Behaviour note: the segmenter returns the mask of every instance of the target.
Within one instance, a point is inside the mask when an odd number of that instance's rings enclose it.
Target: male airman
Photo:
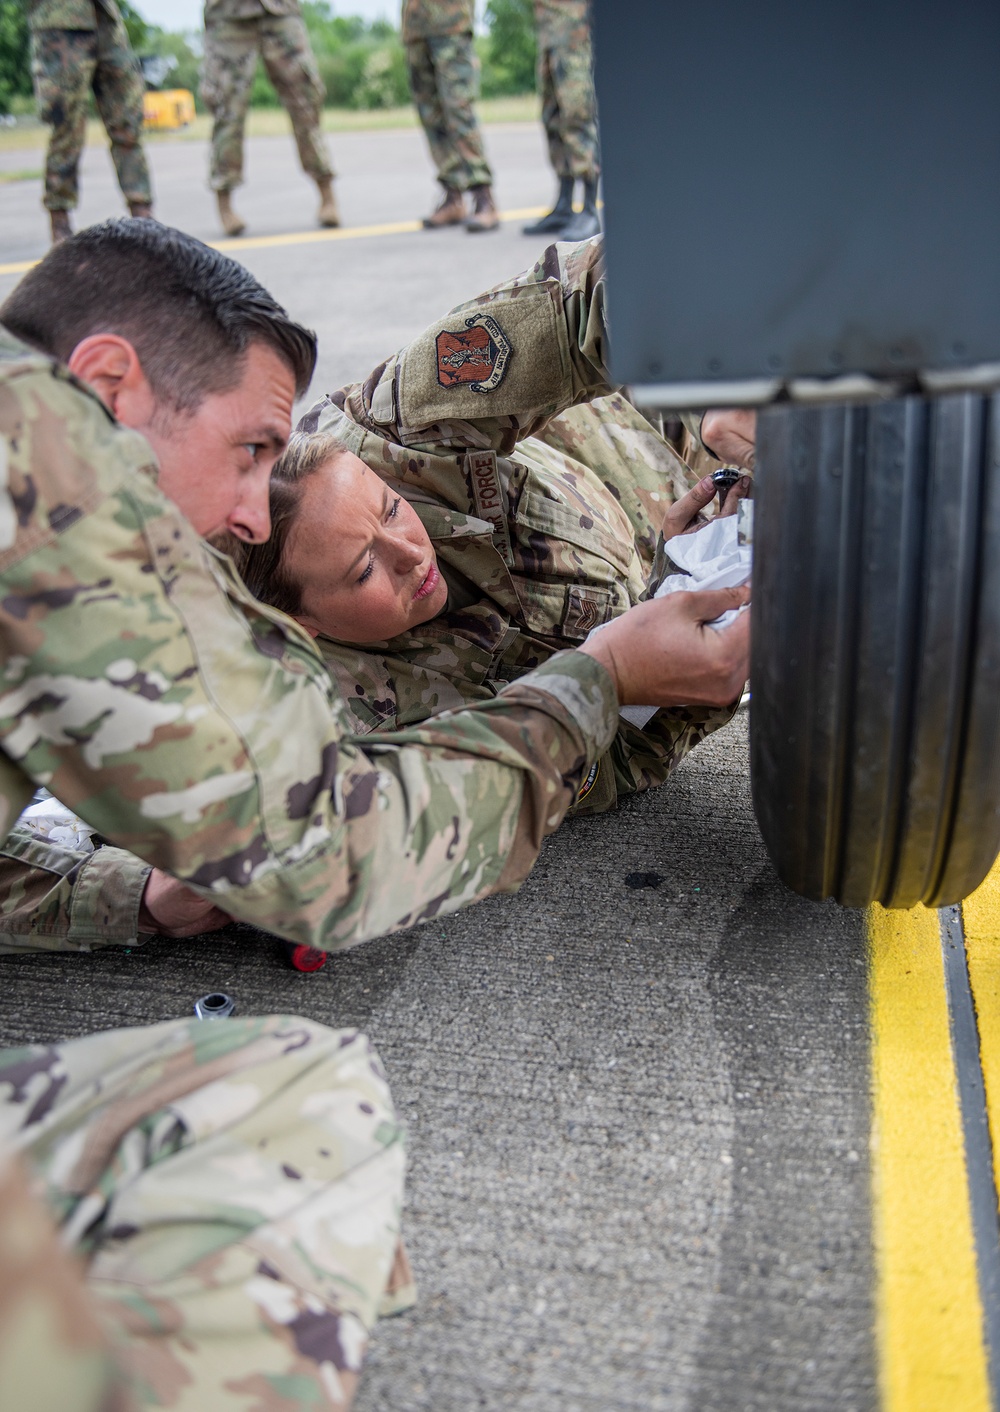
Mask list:
[[[500,223],[492,192],[493,179],[473,105],[478,87],[478,63],[474,48],[474,0],[402,0],[402,29],[412,93],[444,194],[439,206],[422,222],[428,230],[463,224],[470,233],[494,230]],[[472,195],[472,212],[466,212],[465,193]]]
[[[299,0],[205,0],[205,31],[201,97],[213,115],[210,184],[216,193],[221,224],[228,235],[239,236],[246,225],[232,207],[232,191],[243,182],[244,126],[258,55],[291,120],[302,170],[316,183],[320,197],[318,221],[322,227],[339,227],[340,216],[333,190],[334,175],[320,126],[325,92],[301,14]]]
[[[116,0],[29,0],[28,11],[32,49],[32,73],[40,120],[53,127],[46,159],[44,205],[49,212],[53,244],[73,233],[69,214],[78,205],[78,167],[86,133],[87,106],[92,92],[108,135],[118,181],[133,216],[151,216],[152,196],[149,173],[141,142],[144,84]]]
[[[580,241],[596,235],[601,228],[597,208],[599,161],[596,97],[593,84],[589,0],[534,0],[538,51],[538,84],[551,164],[559,181],[558,197],[553,210],[523,230],[526,235],[558,235],[559,240]],[[578,213],[572,208],[575,182],[582,182],[583,206]]]

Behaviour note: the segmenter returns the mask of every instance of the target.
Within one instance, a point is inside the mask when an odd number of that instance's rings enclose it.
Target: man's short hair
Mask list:
[[[155,397],[180,411],[193,412],[207,394],[227,391],[238,383],[250,343],[267,344],[293,371],[298,396],[306,392],[316,361],[316,335],[294,321],[242,265],[188,235],[150,219],[114,219],[86,229],[58,244],[28,273],[0,308],[0,322],[25,342],[65,363],[81,340],[98,333],[115,333],[131,342]]]

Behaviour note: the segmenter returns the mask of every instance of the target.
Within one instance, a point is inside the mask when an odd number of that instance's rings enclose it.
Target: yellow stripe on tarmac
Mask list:
[[[994,1159],[995,1179],[1000,1189],[1000,1173],[997,1168],[1000,1151],[1000,863],[997,863],[982,885],[962,905],[970,983],[976,1010],[980,1039],[980,1051]]]
[[[878,1284],[878,1344],[882,1412],[989,1412],[990,1397],[960,1109],[952,1054],[938,914],[921,906],[910,911],[888,911],[876,906],[869,912],[873,1101],[873,1176]]]
[[[414,233],[423,230],[420,220],[331,229],[321,229],[268,236],[229,238],[207,243],[213,248],[227,253],[368,238],[376,238],[393,235]],[[545,213],[544,207],[531,207],[502,212],[500,218],[503,223],[534,219]],[[38,259],[0,264],[0,276],[25,273],[40,261]]]

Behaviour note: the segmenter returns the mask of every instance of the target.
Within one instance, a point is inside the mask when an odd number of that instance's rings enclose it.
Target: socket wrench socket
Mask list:
[[[235,1000],[226,994],[219,992],[215,992],[200,997],[194,1004],[194,1012],[199,1019],[208,1020],[223,1018],[230,1016],[235,1011]]]
[[[723,508],[729,492],[740,479],[743,473],[737,467],[725,467],[712,473],[712,478],[717,490],[720,513]]]

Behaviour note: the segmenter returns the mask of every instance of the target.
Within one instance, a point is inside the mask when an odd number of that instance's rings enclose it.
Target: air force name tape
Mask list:
[[[508,523],[506,498],[498,470],[496,454],[492,450],[468,452],[465,457],[465,467],[477,516],[491,525],[495,544],[508,567],[512,565],[513,561]]]
[[[488,394],[498,387],[506,374],[513,351],[511,344],[499,323],[489,315],[477,314],[465,320],[465,328],[457,331],[442,331],[436,336],[437,382],[444,388],[467,387],[475,393]]]

